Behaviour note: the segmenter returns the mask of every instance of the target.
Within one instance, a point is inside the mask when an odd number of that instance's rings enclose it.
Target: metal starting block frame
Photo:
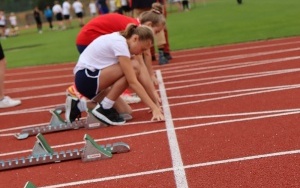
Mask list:
[[[81,158],[82,162],[87,162],[99,160],[112,158],[112,155],[115,154],[129,152],[131,148],[126,143],[122,142],[117,142],[113,144],[102,145],[98,145],[94,140],[94,139],[87,134],[84,135],[85,144],[84,148],[57,152],[54,151],[41,133],[36,135],[37,140],[33,148],[31,155],[27,157],[23,157],[9,160],[0,160],[0,171],[5,170],[18,168],[44,164],[48,163],[65,161],[77,159]]]
[[[93,129],[102,127],[106,127],[109,125],[107,125],[95,118],[93,114],[91,112],[87,112],[88,114],[86,119],[78,120],[75,121],[71,123],[68,123],[61,118],[60,114],[63,110],[64,111],[63,107],[57,107],[57,108],[53,110],[49,110],[52,115],[49,125],[46,125],[34,127],[23,129],[20,133],[16,133],[14,136],[19,140],[28,138],[29,136],[33,136],[38,134],[40,133],[45,134],[55,132],[81,128],[85,127],[87,129]]]
[[[28,181],[28,183],[27,181],[24,187],[25,188],[36,188],[36,187],[32,182]]]

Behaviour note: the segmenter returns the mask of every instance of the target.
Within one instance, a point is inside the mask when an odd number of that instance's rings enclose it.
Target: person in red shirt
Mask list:
[[[82,28],[77,36],[76,41],[76,45],[79,53],[82,53],[87,46],[95,39],[100,36],[111,33],[124,30],[128,24],[132,23],[138,25],[146,25],[152,27],[155,33],[157,33],[162,30],[165,26],[165,20],[164,16],[155,10],[145,11],[139,18],[134,18],[123,15],[116,13],[107,14],[98,16],[94,18],[90,21]]]

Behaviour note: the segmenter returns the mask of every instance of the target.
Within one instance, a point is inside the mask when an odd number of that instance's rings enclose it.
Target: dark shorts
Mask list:
[[[99,87],[98,89],[99,81],[99,76],[100,72],[101,71],[97,70],[93,72],[87,69],[84,69],[77,72],[75,76],[75,85],[79,93],[80,93],[89,99],[91,99],[95,97],[99,92]]]
[[[83,13],[81,12],[77,13],[76,14],[77,18],[83,18]]]
[[[5,56],[3,50],[1,43],[0,44],[0,60],[4,59]]]
[[[64,20],[69,20],[70,19],[70,15],[63,15]]]
[[[58,21],[62,21],[63,19],[62,13],[57,13],[56,16],[56,20]]]

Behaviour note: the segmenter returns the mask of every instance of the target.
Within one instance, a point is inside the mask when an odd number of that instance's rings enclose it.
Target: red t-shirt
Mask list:
[[[134,24],[139,25],[139,21],[135,18],[125,16],[120,14],[115,13],[112,13],[108,14],[100,15],[90,21],[82,28],[77,36],[76,43],[76,45],[89,45],[93,40],[102,35],[109,34],[115,32],[121,31],[126,29],[126,27],[129,23],[133,23]]]

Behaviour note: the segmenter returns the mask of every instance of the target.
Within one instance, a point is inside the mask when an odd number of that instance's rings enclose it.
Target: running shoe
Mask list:
[[[126,103],[130,104],[134,103],[138,103],[141,102],[141,98],[139,97],[134,93],[123,93],[121,96],[121,97]]]
[[[8,96],[3,96],[5,97],[1,100],[0,101],[0,108],[7,108],[16,106],[21,104],[21,101],[20,100],[12,99]]]
[[[79,120],[81,117],[81,112],[78,107],[79,99],[69,96],[67,96],[66,101],[66,106],[65,117],[67,122],[70,123],[74,122],[77,118]]]
[[[92,114],[100,121],[108,125],[121,125],[125,123],[126,122],[119,114],[114,108],[107,109],[103,109],[103,107],[99,104],[92,110]]]
[[[168,63],[168,59],[164,56],[164,52],[161,50],[159,50],[159,65],[163,65]]]
[[[167,60],[172,60],[172,55],[171,57],[170,53],[168,53],[164,52],[164,55]]]

